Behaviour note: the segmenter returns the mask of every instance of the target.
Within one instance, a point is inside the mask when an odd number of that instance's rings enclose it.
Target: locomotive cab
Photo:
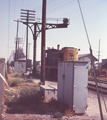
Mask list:
[[[61,61],[78,61],[78,49],[71,47],[66,47],[62,48],[62,49],[59,53],[60,62]]]

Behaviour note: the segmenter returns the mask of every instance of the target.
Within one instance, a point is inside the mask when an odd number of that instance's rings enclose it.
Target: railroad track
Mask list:
[[[105,80],[97,79],[98,86],[99,92],[100,92],[107,95],[107,81]],[[96,89],[95,80],[90,78],[88,80],[88,89],[95,91],[96,91]]]

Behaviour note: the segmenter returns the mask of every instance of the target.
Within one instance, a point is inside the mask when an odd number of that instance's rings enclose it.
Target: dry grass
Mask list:
[[[69,117],[74,115],[74,111],[69,108],[65,110],[65,116]]]

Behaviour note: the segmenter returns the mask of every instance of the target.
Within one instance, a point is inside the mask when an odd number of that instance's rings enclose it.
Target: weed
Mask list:
[[[12,99],[11,97],[7,96],[6,98],[5,96],[4,104],[8,106]]]
[[[13,91],[9,91],[7,88],[5,91],[5,95],[7,96],[11,96],[15,93]]]
[[[68,116],[73,116],[74,115],[74,111],[71,109],[69,108],[65,110],[65,116],[70,117]]]
[[[38,87],[34,88],[35,87],[25,87],[18,92],[20,93],[11,93],[6,91],[5,98],[5,106],[6,104],[9,109],[7,109],[7,112],[10,113],[21,113],[25,110],[26,106],[30,108],[31,111],[37,111],[37,108],[39,108],[41,100],[41,96],[39,95],[41,95],[38,90]]]
[[[63,114],[61,112],[57,112],[52,116],[55,118],[62,118]]]
[[[20,96],[18,100],[19,103],[26,106],[26,105],[30,104],[28,105],[33,104],[39,104],[40,102],[41,97],[40,96],[38,92],[38,88],[29,87],[31,88],[28,87],[26,87],[22,89],[21,90],[19,94]]]
[[[57,111],[62,113],[66,112],[65,111],[68,107],[68,106],[60,101],[59,101],[55,99],[50,99],[52,100],[48,103],[50,106],[50,108],[51,106],[56,113]]]
[[[43,82],[40,82],[37,84],[42,85],[43,85]]]
[[[22,82],[23,81],[19,78],[11,78],[9,81],[9,85],[12,87],[16,86]]]
[[[5,97],[4,102],[4,104],[8,106],[10,106],[10,103],[16,100],[17,93],[12,91],[5,90],[5,94],[4,99]]]
[[[31,79],[27,79],[26,82],[33,83],[33,80]]]
[[[22,78],[22,73],[15,73],[14,77],[17,77]]]

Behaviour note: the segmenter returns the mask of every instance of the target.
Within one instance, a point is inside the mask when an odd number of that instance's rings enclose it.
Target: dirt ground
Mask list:
[[[98,102],[97,97],[95,92],[88,90],[87,102],[88,106],[86,111],[85,114],[81,115],[75,115],[71,117],[68,117],[64,116],[59,120],[101,120],[99,110]],[[43,114],[43,115],[31,113],[25,114],[13,114],[5,113],[4,116],[4,120],[57,120],[55,117],[54,119],[52,113]],[[107,103],[107,97],[105,94],[104,97],[101,97],[102,108],[104,120],[107,120],[107,113],[105,109],[104,100],[106,105]],[[51,82],[47,81],[46,84],[58,85],[57,84],[56,82]],[[39,78],[38,80],[34,80],[35,83],[38,83],[39,82]]]

